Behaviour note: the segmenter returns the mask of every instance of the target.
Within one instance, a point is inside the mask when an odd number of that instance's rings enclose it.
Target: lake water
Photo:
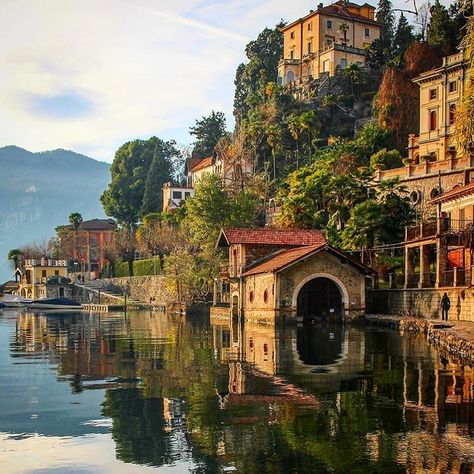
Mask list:
[[[401,336],[393,331],[338,325],[279,329],[242,322],[210,324],[204,316],[173,317],[158,313],[37,315],[6,310],[0,313],[0,471],[4,473],[97,473],[102,472],[125,473],[157,471],[165,473],[206,472],[273,473],[326,473],[470,472],[474,463],[474,388],[472,371],[443,358],[419,336]]]

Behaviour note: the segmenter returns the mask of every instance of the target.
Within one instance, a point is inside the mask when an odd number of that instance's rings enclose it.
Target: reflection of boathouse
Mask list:
[[[216,246],[229,249],[229,264],[221,269],[221,280],[215,289],[214,313],[219,312],[226,314],[218,309],[231,306],[234,313],[244,313],[246,318],[273,323],[280,314],[292,317],[299,316],[310,319],[320,318],[341,320],[348,317],[355,317],[365,312],[365,277],[370,274],[371,270],[334,247],[329,246],[320,232],[313,230],[282,230],[266,229],[222,229]]]

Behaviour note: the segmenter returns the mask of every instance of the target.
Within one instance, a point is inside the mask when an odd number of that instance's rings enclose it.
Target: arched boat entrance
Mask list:
[[[342,321],[344,316],[344,299],[340,289],[336,282],[329,278],[323,277],[317,277],[311,279],[302,285],[297,296],[297,312],[298,318],[302,318],[303,322],[319,319],[330,321]]]

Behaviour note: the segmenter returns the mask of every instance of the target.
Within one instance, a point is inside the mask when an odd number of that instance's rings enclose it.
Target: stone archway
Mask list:
[[[325,273],[317,273],[309,276],[301,281],[294,290],[292,303],[297,312],[297,316],[303,318],[303,320],[319,318],[335,320],[343,320],[348,306],[349,298],[347,290],[342,282],[333,275]]]

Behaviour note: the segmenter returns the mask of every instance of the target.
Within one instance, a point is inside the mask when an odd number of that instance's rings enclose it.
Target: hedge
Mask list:
[[[160,260],[158,257],[146,259],[141,260],[137,260],[133,262],[133,268],[134,276],[142,276],[153,275],[159,273],[161,269]],[[126,277],[130,276],[129,271],[129,267],[128,262],[115,262],[115,277]],[[110,266],[108,263],[104,268],[102,272],[103,277],[110,277]]]

